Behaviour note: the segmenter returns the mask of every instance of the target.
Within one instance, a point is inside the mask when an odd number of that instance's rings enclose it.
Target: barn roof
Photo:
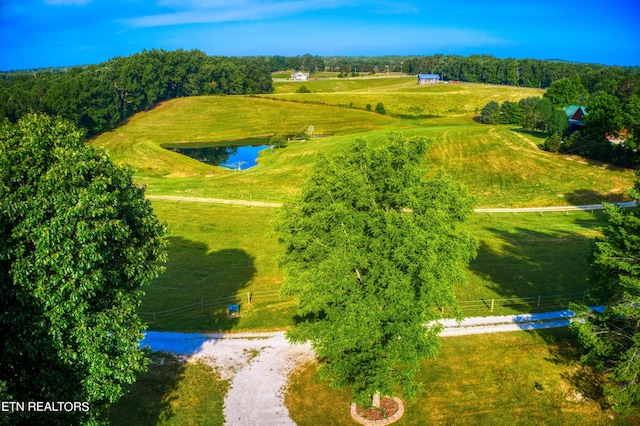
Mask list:
[[[440,78],[439,74],[419,74],[418,77],[420,79],[438,79]]]

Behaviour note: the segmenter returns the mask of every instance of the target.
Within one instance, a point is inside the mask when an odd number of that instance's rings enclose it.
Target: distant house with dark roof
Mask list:
[[[418,84],[436,84],[440,82],[440,78],[439,74],[419,74],[418,77]]]
[[[583,122],[583,117],[587,114],[585,106],[570,105],[570,106],[563,108],[567,116],[568,121],[570,126],[582,126]]]

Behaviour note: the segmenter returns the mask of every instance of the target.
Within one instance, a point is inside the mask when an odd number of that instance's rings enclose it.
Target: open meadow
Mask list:
[[[417,85],[414,78],[368,78],[276,83],[274,94],[255,96],[189,97],[172,100],[131,118],[127,124],[94,139],[91,144],[105,148],[115,161],[128,164],[136,170],[135,181],[147,186],[147,194],[270,202],[280,203],[298,191],[318,153],[335,154],[359,137],[375,145],[385,144],[389,131],[430,139],[428,159],[431,173],[442,169],[465,184],[476,199],[476,207],[517,207],[584,204],[625,199],[625,190],[632,186],[634,172],[588,161],[576,156],[556,155],[539,149],[544,137],[504,125],[481,125],[473,119],[487,101],[514,100],[543,93],[536,89],[464,84]],[[140,313],[153,329],[196,331],[252,329],[282,329],[291,325],[296,304],[276,296],[281,280],[277,264],[279,246],[271,225],[275,212],[273,208],[238,206],[153,199],[154,210],[170,229],[169,261],[166,272],[149,287]],[[599,235],[603,220],[601,214],[579,213],[547,213],[543,216],[534,214],[498,215],[475,214],[468,226],[481,243],[478,258],[468,266],[468,282],[460,285],[456,293],[466,314],[490,315],[491,299],[523,299],[495,304],[494,312],[513,313],[562,308],[566,303],[564,296],[581,301],[586,285],[587,259],[592,239]],[[163,148],[197,142],[224,145],[240,145],[243,139],[293,134],[313,124],[316,136],[306,141],[291,141],[286,148],[260,151],[259,166],[239,171],[212,166]],[[227,320],[224,309],[230,302],[241,302],[243,312],[239,319]],[[361,105],[383,100],[388,114],[376,114]],[[407,114],[406,107],[413,105],[423,108],[423,113]],[[296,93],[303,83],[312,93]]]
[[[545,137],[506,125],[481,125],[474,119],[485,103],[542,95],[537,89],[457,84],[419,87],[414,78],[378,78],[276,83],[274,94],[254,96],[186,97],[162,103],[152,110],[135,115],[125,125],[96,137],[91,144],[106,149],[116,162],[128,164],[135,170],[134,181],[146,186],[147,194],[281,203],[297,192],[319,153],[332,155],[360,136],[375,145],[385,145],[389,131],[430,139],[428,157],[431,173],[442,169],[465,184],[476,199],[476,207],[564,206],[626,200],[625,190],[633,185],[633,171],[590,162],[576,156],[558,155],[540,150]],[[276,208],[155,199],[151,202],[158,217],[168,225],[170,246],[166,272],[150,284],[139,311],[151,329],[201,332],[287,329],[294,321],[295,301],[277,296],[282,277],[278,267],[279,246],[272,225]],[[446,424],[537,424],[546,419],[546,424],[607,424],[612,421],[593,395],[586,403],[570,401],[569,386],[577,387],[577,357],[563,332],[446,338],[439,359],[423,361],[428,403],[421,399],[409,405],[406,417],[399,424],[419,424],[423,419]],[[600,235],[605,217],[600,213],[474,214],[466,226],[480,241],[478,256],[467,268],[468,280],[455,290],[464,314],[473,316],[547,311],[565,308],[568,301],[584,301],[591,241]],[[205,142],[221,146],[242,144],[243,139],[278,135],[289,136],[314,125],[314,137],[305,141],[291,141],[286,148],[261,151],[257,167],[239,171],[208,165],[162,147]],[[303,394],[318,393],[342,409],[349,396],[315,383],[315,367],[309,366],[294,377],[287,400],[293,418],[305,425]],[[240,317],[227,319],[226,308],[229,303],[240,303]],[[385,115],[367,110],[381,101],[387,109]],[[544,416],[551,410],[563,415],[554,423]],[[224,390],[201,398],[220,399]],[[534,390],[535,382],[544,384],[544,393]],[[343,416],[327,407],[326,416]],[[296,93],[303,83],[311,93]],[[536,355],[526,359],[517,354],[524,351]]]

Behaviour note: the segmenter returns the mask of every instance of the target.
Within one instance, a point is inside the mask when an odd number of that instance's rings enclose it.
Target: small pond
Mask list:
[[[255,138],[241,141],[228,141],[236,143],[241,142],[248,143],[251,145],[220,146],[220,142],[216,144],[208,143],[178,144],[164,144],[163,148],[185,155],[207,164],[237,170],[242,170],[257,166],[258,152],[271,147],[263,143],[269,139],[262,138],[256,139]]]

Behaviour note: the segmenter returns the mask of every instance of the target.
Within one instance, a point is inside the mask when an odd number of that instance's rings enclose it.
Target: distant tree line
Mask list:
[[[279,71],[287,69],[303,70],[308,72],[327,71],[345,73],[365,73],[400,72],[414,75],[420,73],[438,73],[444,81],[462,81],[476,83],[499,84],[527,87],[547,88],[555,81],[564,78],[572,78],[577,75],[588,92],[593,93],[599,90],[609,91],[630,74],[639,73],[640,67],[625,67],[578,63],[554,60],[518,59],[513,58],[501,59],[488,55],[459,56],[455,55],[405,56],[346,57],[330,56],[317,57],[307,54],[296,57],[282,57],[276,56],[269,59],[271,71]]]
[[[178,97],[217,94],[242,94],[269,93],[273,90],[269,64],[266,58],[252,57],[211,57],[198,50],[184,51],[149,50],[126,57],[116,57],[102,64],[74,67],[67,69],[53,69],[0,73],[0,120],[6,119],[14,123],[30,112],[41,112],[66,118],[92,135],[114,127],[122,120],[137,112],[149,109],[159,102]]]
[[[578,75],[554,81],[542,97],[530,97],[522,99],[518,102],[506,101],[501,104],[492,100],[484,106],[479,119],[486,124],[511,124],[521,126],[526,130],[546,132],[548,136],[543,147],[551,152],[573,153],[594,159],[610,162],[628,167],[640,165],[640,154],[638,150],[640,135],[640,72],[630,72],[620,79],[606,82],[606,89],[600,88],[594,91],[589,91]],[[567,114],[564,109],[572,105],[583,106],[587,114],[583,117],[581,126],[569,125]],[[609,140],[618,140],[614,144]]]
[[[307,54],[289,57],[281,56],[255,57],[212,57],[199,50],[186,50],[167,51],[156,49],[124,57],[117,57],[100,64],[60,69],[54,68],[26,71],[0,72],[0,120],[7,119],[13,123],[30,112],[43,112],[68,119],[92,135],[114,127],[121,121],[137,112],[149,109],[159,102],[177,97],[216,94],[250,94],[269,93],[273,90],[271,72],[286,70],[301,70],[307,72],[333,71],[343,75],[381,72],[426,73],[438,73],[444,81],[459,81],[547,88],[554,82],[565,78],[577,79],[589,95],[601,91],[611,94],[635,92],[640,68],[529,59],[499,59],[489,55],[474,55],[466,57],[453,55],[355,57],[314,56]],[[545,102],[539,107],[547,108]],[[540,127],[539,120],[534,127]]]

